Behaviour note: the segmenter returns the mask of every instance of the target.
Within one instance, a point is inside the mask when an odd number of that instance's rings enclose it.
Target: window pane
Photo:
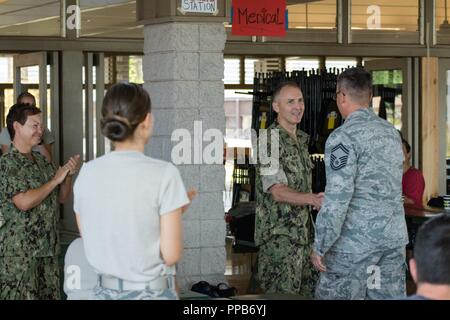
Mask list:
[[[419,0],[403,0],[399,1],[387,0],[352,0],[351,11],[352,12],[351,21],[352,30],[366,30],[405,31],[414,32],[418,31],[419,9]]]
[[[81,14],[81,24],[80,37],[87,37],[120,38],[134,38],[143,39],[143,25],[136,25],[136,1],[110,0],[105,4],[104,1],[80,0]]]
[[[0,56],[0,70],[2,70],[0,73],[0,83],[13,83],[13,60],[12,56]]]
[[[224,61],[224,83],[227,84],[240,84],[240,59],[238,58],[225,58]]]
[[[337,58],[329,57],[331,58],[326,58],[326,68],[328,69],[332,68],[341,69],[346,69],[350,67],[355,67],[357,66],[357,62],[356,58]]]
[[[300,4],[294,4],[296,3],[305,1],[297,1],[287,1],[288,17],[289,28],[296,29],[332,29],[336,28],[336,0],[326,0]]]
[[[246,58],[245,61],[245,84],[253,84],[254,77],[255,71],[255,63],[259,61],[258,59],[254,59]]]
[[[449,12],[448,1],[442,0],[436,0],[435,5],[435,9],[436,15],[435,20],[436,25],[437,41],[439,43],[450,43],[450,33]]]
[[[116,56],[116,66],[115,64],[116,70],[116,80],[117,82],[122,81],[130,81],[129,77],[130,75],[130,61],[129,63],[130,57],[128,56]]]
[[[255,63],[258,62],[258,59],[247,59],[249,58],[245,59],[245,84],[253,84],[253,79],[255,76]]]
[[[265,73],[277,71],[281,71],[281,58],[262,58],[258,59],[254,58],[245,58],[245,84],[253,84],[254,80],[255,73]]]
[[[14,102],[14,94],[13,89],[5,89],[4,92],[5,96],[4,99],[4,118],[3,116],[4,123],[3,123],[0,125],[4,128],[6,128],[6,117],[8,113],[11,106],[13,106]]]
[[[232,180],[234,164],[233,158],[238,156],[233,153],[228,153],[231,152],[232,148],[239,148],[240,150],[244,150],[244,148],[251,148],[251,124],[253,96],[250,94],[239,93],[242,91],[230,90],[225,90],[224,95],[224,107],[226,123],[225,140],[227,150],[227,160],[225,164],[225,177],[226,187],[224,193],[224,199],[225,211],[228,211],[232,205],[232,188],[233,182]]]
[[[242,94],[235,91],[237,90],[225,90],[225,99],[224,108],[226,120],[226,130],[225,141],[228,147],[251,147],[251,131],[250,133],[251,126],[252,106],[253,96],[250,94]]]
[[[337,0],[287,0],[286,3],[288,27],[289,29],[284,37],[262,37],[262,42],[322,42],[336,43],[337,39]],[[229,40],[244,41],[251,41],[249,37],[232,35],[231,30],[230,18],[232,6],[232,0],[226,0],[226,22],[224,22]]]
[[[37,106],[39,109],[40,105],[39,107],[40,96],[40,92],[37,85],[36,87],[35,85],[35,89],[31,88],[29,88],[23,91],[26,91],[32,94],[35,98],[38,105]]]
[[[114,71],[115,67],[114,62],[115,61],[113,56],[106,56],[105,54],[104,63],[104,80],[105,84],[112,84],[116,82],[115,78],[113,77],[115,76]]]
[[[0,1],[0,35],[5,36],[60,36],[60,1]]]
[[[129,76],[130,82],[138,83],[140,84],[144,83],[143,74],[143,57],[141,56],[130,56],[129,61]]]
[[[402,128],[402,93],[403,75],[401,70],[385,70],[381,71],[372,71],[373,83],[373,96],[372,105],[375,113],[381,115],[386,114],[386,120],[394,125],[396,129],[401,130]]]
[[[309,58],[293,57],[289,57],[287,58],[286,59],[286,71],[291,72],[295,70],[315,70],[319,68],[319,59],[317,58]]]
[[[39,84],[39,66],[32,66],[28,67],[24,67],[20,68],[21,79],[21,83],[24,84]],[[36,100],[38,101],[37,97]]]

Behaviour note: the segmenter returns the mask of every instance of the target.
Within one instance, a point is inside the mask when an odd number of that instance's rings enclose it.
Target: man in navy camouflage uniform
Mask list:
[[[317,275],[309,259],[312,249],[313,233],[309,205],[319,208],[323,196],[311,193],[311,173],[312,165],[308,151],[308,135],[297,128],[297,124],[301,121],[304,111],[303,93],[295,82],[282,83],[273,95],[273,108],[278,113],[277,120],[267,129],[267,141],[262,141],[264,134],[260,129],[259,142],[266,146],[258,149],[260,160],[257,165],[256,180],[256,205],[255,242],[259,246],[258,263],[258,278],[261,286],[267,293],[280,293],[299,294],[305,297],[312,297]],[[264,158],[275,158],[278,166],[263,160]],[[269,169],[271,165],[275,167],[271,173]]]
[[[316,221],[313,263],[321,273],[316,290],[316,299],[382,299],[405,296],[405,246],[408,241],[402,198],[402,167],[403,159],[401,139],[395,128],[386,121],[378,117],[369,106],[372,95],[372,85],[371,74],[360,68],[351,68],[342,73],[338,78],[336,96],[337,104],[342,115],[347,121],[332,133],[326,143],[325,156],[327,182],[324,201]]]

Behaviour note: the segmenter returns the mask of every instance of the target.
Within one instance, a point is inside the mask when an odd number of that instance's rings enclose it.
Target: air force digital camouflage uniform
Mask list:
[[[39,153],[33,152],[35,162],[31,161],[14,148],[10,152],[0,158],[0,299],[56,299],[60,298],[59,285],[59,273],[57,256],[59,251],[56,226],[58,221],[57,210],[57,188],[43,200],[41,204],[25,212],[18,209],[11,200],[13,196],[19,193],[38,188],[52,179],[55,173],[54,167]]]
[[[405,296],[405,246],[408,241],[402,198],[402,167],[403,159],[402,146],[399,134],[392,125],[375,115],[372,109],[365,108],[353,112],[347,119],[343,126],[334,131],[327,141],[325,155],[327,181],[324,202],[317,218],[314,248],[315,252],[324,257],[324,261],[327,271],[321,274],[316,291],[316,299],[381,299]]]
[[[268,128],[268,146],[266,150],[270,153],[271,149],[271,134],[274,129],[278,130],[279,136],[279,169],[277,173],[272,175],[261,175],[261,168],[265,167],[258,161],[256,179],[256,207],[255,242],[259,246],[258,263],[258,277],[261,287],[267,292],[298,294],[308,297],[312,297],[317,275],[310,261],[309,257],[312,250],[312,223],[308,206],[299,206],[276,202],[268,189],[275,184],[284,184],[296,191],[306,193],[311,192],[311,173],[312,165],[307,148],[308,144],[308,135],[300,130],[297,131],[297,139],[293,139],[284,129],[275,122]],[[258,152],[265,152],[261,148]]]

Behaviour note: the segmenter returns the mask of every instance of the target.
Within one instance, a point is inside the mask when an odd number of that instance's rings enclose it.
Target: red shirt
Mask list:
[[[411,167],[403,174],[402,182],[402,186],[403,194],[407,197],[414,201],[414,205],[422,207],[422,200],[424,192],[425,187],[425,183],[424,178],[420,170],[415,168]]]

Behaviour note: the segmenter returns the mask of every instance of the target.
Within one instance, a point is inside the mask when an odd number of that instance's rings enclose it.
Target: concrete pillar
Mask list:
[[[171,135],[174,130],[182,128],[188,130],[191,134],[192,141],[202,139],[194,137],[194,121],[201,121],[202,131],[212,128],[219,129],[223,134],[225,129],[223,71],[224,66],[223,51],[226,39],[225,29],[222,22],[166,22],[144,26],[145,42],[144,73],[145,87],[151,95],[154,119],[154,135],[146,151],[149,156],[171,161],[171,150],[178,142],[171,142]],[[224,220],[223,192],[225,171],[222,164],[209,165],[192,163],[178,166],[187,189],[193,187],[199,189],[199,194],[183,217],[185,250],[183,258],[177,267],[178,280],[182,289],[187,290],[195,282],[203,280],[216,284],[225,280],[224,274],[226,261],[225,244],[226,228]]]
[[[82,69],[84,62],[83,52],[79,51],[63,51],[62,56],[62,61],[61,66],[62,70],[61,74],[64,75],[64,81],[62,81],[60,114],[61,120],[60,124],[61,154],[60,153],[61,165],[69,160],[69,158],[75,154],[83,155],[83,111],[82,107],[83,103],[83,98],[82,94],[83,90]],[[71,195],[69,200],[64,205],[63,218],[61,221],[61,227],[64,232],[69,232],[76,233],[78,230],[73,212],[73,195]]]

